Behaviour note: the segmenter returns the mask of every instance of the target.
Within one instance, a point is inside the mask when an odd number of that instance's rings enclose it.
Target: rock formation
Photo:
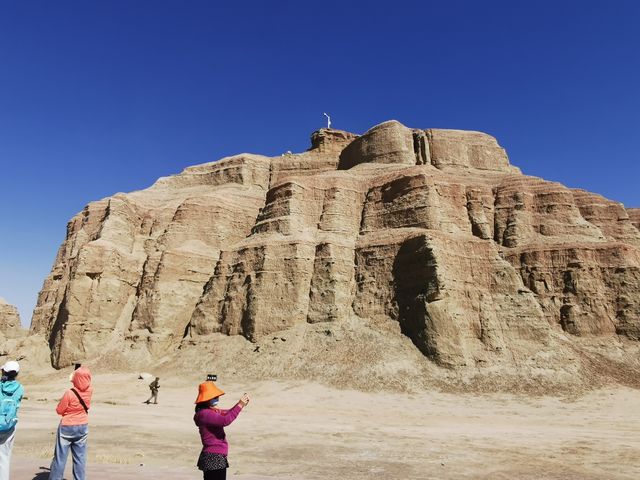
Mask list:
[[[640,229],[640,208],[631,208],[626,210],[632,223],[639,231]]]
[[[0,298],[0,342],[9,339],[14,339],[23,336],[23,331],[21,327],[21,323],[19,313],[16,307],[7,303],[5,299]]]
[[[312,135],[312,147],[307,152],[274,157],[244,154],[185,169],[180,175],[162,178],[148,189],[93,202],[69,222],[66,237],[38,299],[31,330],[49,338],[52,362],[56,368],[109,351],[134,352],[156,359],[186,345],[206,344],[215,335],[240,336],[258,343],[274,334],[304,325],[358,323],[408,338],[426,361],[443,367],[491,371],[492,366],[544,365],[552,359],[572,359],[583,338],[596,338],[614,345],[630,341],[634,349],[640,337],[640,213],[597,195],[521,174],[492,136],[477,132],[410,129],[393,120],[374,127],[361,136],[325,128]]]

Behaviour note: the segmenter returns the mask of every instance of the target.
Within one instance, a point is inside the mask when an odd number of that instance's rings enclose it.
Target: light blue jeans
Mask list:
[[[85,473],[87,449],[88,424],[73,426],[59,425],[57,435],[54,457],[51,464],[49,480],[62,480],[69,450],[71,449],[73,461],[73,476],[74,480],[85,480]]]

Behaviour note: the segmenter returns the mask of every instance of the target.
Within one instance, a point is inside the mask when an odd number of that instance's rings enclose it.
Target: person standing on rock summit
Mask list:
[[[150,404],[150,403],[152,399],[154,404],[157,404],[158,392],[158,391],[160,387],[159,382],[159,377],[156,377],[154,381],[149,384],[149,387],[151,391],[151,395],[148,400],[147,400],[143,403]]]
[[[2,367],[2,376],[0,388],[0,480],[9,480],[11,454],[15,436],[16,425],[18,421],[17,415],[24,392],[22,385],[16,379],[20,369],[18,362],[14,361],[8,361]]]
[[[91,384],[91,374],[88,368],[82,366],[74,372],[72,380],[73,388],[66,391],[57,406],[56,411],[62,418],[57,431],[54,457],[51,464],[49,480],[62,480],[68,454],[71,448],[73,460],[73,480],[85,480],[86,476],[85,472],[87,451],[88,425],[88,413],[93,391]]]
[[[199,385],[199,393],[196,402],[194,421],[198,427],[203,447],[197,462],[198,468],[203,471],[203,480],[226,480],[226,470],[229,466],[227,459],[228,449],[224,427],[230,425],[249,402],[249,398],[246,392],[231,410],[222,410],[217,408],[219,397],[226,393],[215,385],[213,381],[207,381]]]

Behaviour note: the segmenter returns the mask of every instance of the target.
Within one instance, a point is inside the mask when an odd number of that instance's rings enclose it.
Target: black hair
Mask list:
[[[197,403],[195,406],[195,411],[196,413],[201,410],[210,408],[212,405],[212,401],[217,399],[219,397],[216,397],[209,400]]]
[[[6,379],[6,381],[10,381],[15,380],[18,374],[18,372],[14,371],[7,371],[9,372],[4,372],[3,378],[4,376]]]

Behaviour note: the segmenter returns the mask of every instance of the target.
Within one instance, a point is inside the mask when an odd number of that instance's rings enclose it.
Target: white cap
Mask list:
[[[18,373],[20,369],[20,364],[16,361],[8,361],[2,366],[2,370],[6,372],[13,372],[11,371]]]

